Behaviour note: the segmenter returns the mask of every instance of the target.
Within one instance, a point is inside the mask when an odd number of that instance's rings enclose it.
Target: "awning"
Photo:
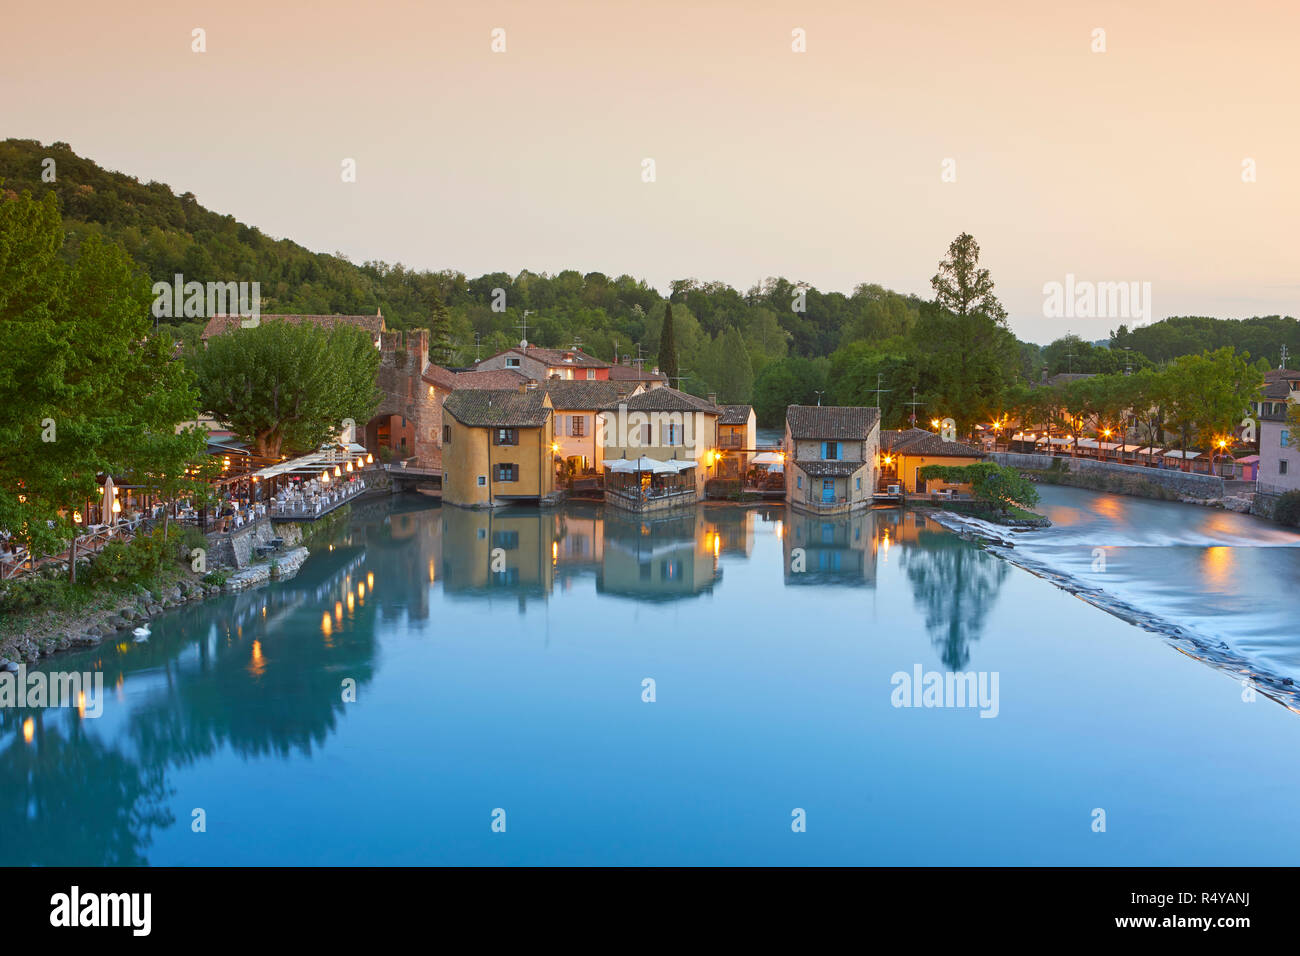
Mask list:
[[[688,460],[661,460],[642,456],[636,460],[620,459],[605,462],[604,466],[614,473],[632,473],[675,474],[696,467],[696,462]]]
[[[1199,452],[1173,450],[1165,452],[1164,457],[1176,458],[1183,460],[1190,460],[1199,457],[1201,453]]]
[[[784,460],[782,454],[774,452],[763,452],[751,459],[751,464],[756,465],[778,465],[782,464]]]

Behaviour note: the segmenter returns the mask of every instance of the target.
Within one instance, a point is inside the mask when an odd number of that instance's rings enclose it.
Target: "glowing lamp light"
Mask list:
[[[342,473],[339,467],[336,465],[333,472],[335,477],[341,477]]]
[[[349,473],[353,472],[353,465],[351,461],[347,461],[346,468],[345,470]]]
[[[558,453],[560,445],[556,442],[552,442],[551,449],[553,453]]]
[[[78,524],[82,524],[83,518],[82,513],[78,510],[73,512],[73,517],[74,523]]]
[[[115,499],[112,504],[112,512],[116,514],[120,513],[122,509],[120,501]]]
[[[30,744],[34,737],[34,723],[33,719],[29,717],[23,722],[22,729],[23,736],[25,743]]]
[[[367,453],[365,460],[367,464],[373,464],[373,457],[371,453]]]
[[[939,428],[941,423],[939,419],[932,419],[931,423],[933,428]]]

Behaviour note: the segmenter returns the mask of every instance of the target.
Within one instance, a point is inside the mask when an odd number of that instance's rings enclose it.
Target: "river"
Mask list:
[[[406,498],[363,504],[291,581],[183,608],[155,620],[147,643],[124,642],[50,660],[43,670],[102,670],[107,698],[97,719],[68,709],[0,710],[0,864],[164,864],[1289,864],[1300,821],[1293,810],[1300,722],[1292,711],[1243,685],[1234,665],[1189,653],[1182,638],[1137,628],[1056,585],[1108,586],[1125,601],[1212,636],[1279,678],[1294,672],[1298,652],[1285,624],[1297,537],[1235,515],[1051,487],[1043,492],[1055,528],[1017,537],[1014,560],[1037,566],[1033,574],[913,513],[887,510],[823,521],[776,508],[701,507],[685,516],[646,524],[589,506],[476,513]],[[903,680],[967,672],[994,696],[920,707]],[[1096,547],[1107,549],[1105,571],[1092,571]]]

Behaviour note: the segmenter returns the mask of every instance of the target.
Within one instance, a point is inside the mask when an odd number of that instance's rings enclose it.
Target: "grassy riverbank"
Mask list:
[[[0,585],[0,658],[32,661],[60,650],[91,645],[170,608],[218,591],[225,578],[222,572],[206,574],[193,571],[188,559],[191,549],[204,545],[203,535],[195,531],[171,529],[165,539],[160,528],[151,534],[137,537],[128,543],[112,543],[93,558],[78,562],[78,581],[70,582],[66,563],[56,563]]]

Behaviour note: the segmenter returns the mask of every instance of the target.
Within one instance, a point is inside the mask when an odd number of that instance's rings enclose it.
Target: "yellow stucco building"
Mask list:
[[[443,469],[443,502],[466,507],[487,507],[520,502],[552,503],[556,500],[554,419],[553,407],[546,392],[532,384],[510,390],[488,389],[455,390],[444,402]]]

